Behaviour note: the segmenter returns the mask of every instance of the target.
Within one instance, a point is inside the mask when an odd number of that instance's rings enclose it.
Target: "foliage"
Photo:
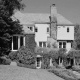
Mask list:
[[[80,48],[80,25],[76,24],[77,25],[73,28],[75,28],[74,31],[74,37],[75,39],[73,43],[73,48],[79,50]]]
[[[76,58],[80,58],[80,50],[72,50],[74,51],[69,51],[67,56],[65,57],[73,58],[78,57]]]
[[[16,9],[20,9],[19,10],[24,7],[22,6],[21,1],[22,0],[0,0],[0,55],[8,54],[8,53],[10,50],[11,40],[11,36],[14,34],[18,34],[22,33],[22,26],[20,25],[18,19],[17,21],[13,21],[11,17],[14,13],[15,8]]]
[[[58,47],[56,42],[55,42],[52,44],[53,48],[57,48]]]
[[[7,57],[1,57],[0,60],[0,64],[9,65],[10,65],[11,61],[12,60],[5,58]]]
[[[14,52],[10,52],[9,55],[8,55],[11,60],[16,60],[17,58],[17,52],[13,51]]]
[[[17,66],[22,67],[34,69],[36,69],[36,66],[33,64],[29,65],[23,64],[18,62],[17,65]]]
[[[59,49],[58,53],[59,57],[65,58],[63,57],[65,57],[66,49],[62,48],[60,49]]]
[[[69,70],[58,68],[54,68],[48,71],[51,72],[62,78],[66,80],[78,80],[76,75],[74,74],[73,73],[71,70]]]
[[[35,34],[26,34],[25,38],[26,36],[26,43],[25,41],[26,45],[25,46],[30,49],[30,50],[34,52],[34,48],[36,47],[35,38]]]
[[[31,52],[31,50],[25,47],[20,48],[17,52],[17,60],[21,63],[29,65],[34,64],[35,64],[35,56],[33,52]]]

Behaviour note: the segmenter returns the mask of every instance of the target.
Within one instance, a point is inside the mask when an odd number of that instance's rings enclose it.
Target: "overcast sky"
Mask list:
[[[23,12],[26,13],[50,13],[50,5],[52,4],[56,4],[57,10],[59,14],[60,14],[69,20],[74,23],[79,23],[80,25],[80,0],[22,0],[22,1],[26,6]]]

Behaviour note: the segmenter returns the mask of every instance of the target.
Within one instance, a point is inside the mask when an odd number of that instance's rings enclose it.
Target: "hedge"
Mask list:
[[[67,57],[72,58],[76,58],[74,57],[80,58],[80,50],[71,50],[73,51],[69,51]]]

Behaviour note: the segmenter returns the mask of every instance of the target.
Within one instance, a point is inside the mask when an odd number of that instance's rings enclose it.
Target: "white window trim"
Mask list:
[[[59,47],[59,43],[61,42],[62,44],[62,49],[63,47],[63,42],[65,42],[67,44],[67,42],[66,41],[59,41],[58,44],[58,49]],[[66,45],[66,46],[67,46],[68,45]]]
[[[39,41],[42,42],[42,48],[45,48],[43,46],[43,42],[46,42],[44,41]],[[47,46],[47,41],[46,43],[46,48]],[[40,48],[40,45],[39,46]]]
[[[18,49],[16,50],[13,49],[13,36],[12,39],[11,51],[18,51],[18,50],[20,47],[20,36],[18,36]],[[23,36],[23,46],[25,46],[25,36]]]
[[[45,31],[48,33],[50,32],[50,28],[48,26],[47,29],[49,29],[49,32]]]

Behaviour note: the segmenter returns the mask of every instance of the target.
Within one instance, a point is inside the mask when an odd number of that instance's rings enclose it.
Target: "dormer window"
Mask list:
[[[27,27],[32,31],[33,31],[33,27],[29,27],[31,26]]]
[[[69,32],[69,26],[67,29],[67,32]]]

